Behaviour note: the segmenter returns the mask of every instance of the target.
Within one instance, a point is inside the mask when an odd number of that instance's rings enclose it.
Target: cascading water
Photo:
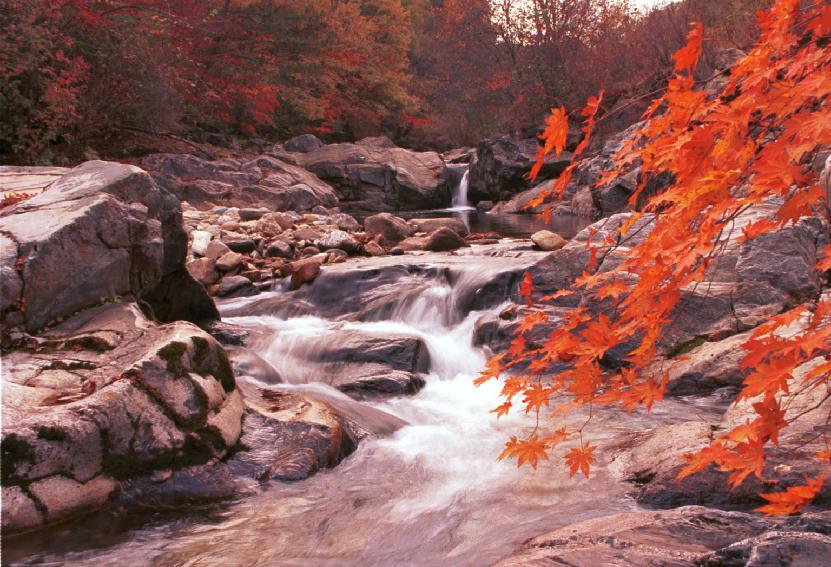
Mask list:
[[[476,389],[472,383],[487,356],[472,344],[474,325],[481,312],[464,312],[463,304],[489,274],[482,267],[484,258],[445,257],[458,263],[423,277],[430,283],[402,296],[395,309],[373,312],[363,321],[345,320],[346,311],[325,316],[256,314],[226,316],[226,321],[247,327],[260,337],[250,346],[282,373],[288,388],[312,388],[333,402],[389,413],[407,423],[391,435],[363,439],[356,452],[335,468],[296,483],[271,482],[261,491],[218,508],[187,508],[187,515],[161,518],[117,534],[76,524],[62,540],[37,543],[17,564],[92,566],[109,565],[211,566],[215,565],[442,566],[486,565],[508,554],[527,537],[590,517],[631,509],[636,505],[622,496],[626,487],[612,480],[601,465],[593,469],[590,491],[578,479],[569,479],[561,462],[543,462],[536,471],[495,460],[508,435],[535,427],[534,420],[518,411],[498,420],[488,411],[496,405],[499,386],[495,381]],[[321,382],[315,356],[345,332],[408,335],[420,338],[428,349],[431,361],[425,387],[417,394],[361,405]],[[221,307],[224,313],[236,313],[262,299],[232,300]],[[608,431],[622,427],[618,418],[602,423]]]
[[[454,188],[452,196],[452,207],[457,208],[472,208],[468,200],[469,176],[469,169],[466,169],[459,182]]]

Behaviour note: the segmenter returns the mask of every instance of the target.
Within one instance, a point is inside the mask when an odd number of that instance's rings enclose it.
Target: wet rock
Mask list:
[[[374,364],[364,366],[348,370],[339,369],[336,376],[332,381],[332,385],[341,391],[354,398],[359,399],[416,394],[426,383],[423,377],[415,373],[401,370],[394,370],[385,365]]]
[[[3,450],[4,527],[10,530],[32,527],[35,522],[30,507],[14,489],[25,485],[42,518],[36,523],[57,521],[87,509],[103,506],[124,481],[161,469],[190,465],[201,465],[223,456],[238,438],[242,407],[228,360],[217,341],[193,325],[182,322],[159,326],[145,318],[135,304],[111,304],[86,310],[51,329],[45,337],[53,347],[35,354],[15,350],[4,355],[3,396],[2,446]],[[69,369],[76,380],[46,379],[56,369]],[[6,495],[17,499],[14,507],[7,507]]]
[[[409,224],[404,220],[387,213],[380,213],[366,218],[364,222],[365,232],[371,237],[378,237],[378,243],[383,246],[388,247],[395,245],[407,237],[413,235],[417,230],[415,227]]]
[[[393,255],[407,251],[422,251],[427,249],[427,237],[421,236],[410,236],[398,243],[397,246],[389,252]],[[394,249],[400,252],[393,252]]]
[[[466,236],[469,232],[466,226],[461,220],[454,218],[429,218],[425,219],[413,219],[409,222],[415,226],[419,232],[430,233],[440,228],[447,228],[462,236]]]
[[[153,154],[143,158],[142,165],[160,185],[172,193],[181,201],[186,201],[195,206],[217,203],[239,207],[259,207],[274,211],[289,210],[306,211],[317,205],[336,206],[338,201],[333,189],[307,170],[274,157],[265,155],[246,162],[231,159],[210,161],[186,154]]]
[[[271,242],[266,249],[266,258],[276,258],[293,259],[294,255],[294,246],[290,243],[279,239]]]
[[[531,240],[538,249],[545,251],[553,251],[561,249],[567,242],[562,236],[547,230],[543,230],[535,233],[531,236]]]
[[[245,348],[235,347],[231,347],[226,349],[232,364],[235,376],[242,377],[252,378],[262,383],[271,385],[283,383],[283,380],[278,371],[268,362],[252,350]]]
[[[298,163],[322,179],[332,183],[337,189],[342,206],[351,210],[370,211],[411,210],[440,208],[450,205],[450,191],[446,165],[438,154],[431,152],[416,152],[396,147],[387,140],[382,143],[332,144],[298,156]]]
[[[162,280],[152,291],[144,295],[143,299],[151,309],[154,317],[162,322],[189,321],[198,325],[202,326],[219,319],[219,313],[213,301],[202,283],[198,282],[188,273],[186,268],[165,276]]]
[[[348,253],[353,253],[357,251],[360,245],[349,233],[341,230],[331,230],[316,242],[317,247],[321,250],[327,250],[338,249]]]
[[[451,229],[446,227],[442,227],[434,231],[425,238],[424,245],[424,249],[431,251],[438,252],[455,250],[459,248],[467,246],[466,242],[461,236]]]
[[[429,371],[430,361],[429,353],[423,341],[416,337],[404,335],[378,334],[349,331],[338,332],[337,342],[318,354],[318,360],[323,363],[349,364],[353,365],[382,364],[391,369],[417,373]]]
[[[494,208],[494,202],[490,200],[481,200],[476,206],[477,211],[482,212],[487,212]]]
[[[216,262],[208,258],[200,258],[187,264],[187,270],[194,279],[205,286],[209,286],[215,283],[218,278],[218,274],[216,270]]]
[[[236,276],[226,276],[221,281],[215,294],[220,297],[245,297],[255,295],[259,292],[249,279],[243,276],[240,275]]]
[[[535,538],[526,543],[522,551],[497,563],[498,567],[514,567],[536,565],[572,565],[579,566],[612,565],[624,567],[658,566],[735,565],[813,565],[828,552],[831,539],[824,534],[811,531],[794,520],[770,519],[738,512],[728,512],[695,506],[686,506],[675,510],[631,512],[587,520]],[[827,529],[828,513],[811,515],[822,524],[821,530]]]
[[[191,250],[194,255],[199,256],[205,256],[207,253],[207,249],[212,239],[212,234],[209,232],[196,230],[192,232],[192,241]]]

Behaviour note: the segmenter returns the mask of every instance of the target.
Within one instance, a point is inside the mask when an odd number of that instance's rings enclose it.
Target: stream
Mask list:
[[[362,403],[408,422],[394,433],[363,439],[355,452],[336,467],[295,483],[268,482],[252,494],[218,505],[189,507],[179,511],[99,515],[4,544],[4,565],[132,566],[297,565],[373,566],[422,565],[462,566],[487,565],[509,554],[531,536],[591,517],[636,509],[636,504],[624,494],[628,486],[614,479],[601,462],[592,472],[592,481],[569,478],[560,458],[542,462],[536,471],[495,460],[508,436],[534,427],[531,417],[515,413],[498,420],[488,411],[497,405],[498,384],[491,382],[477,389],[471,384],[486,360],[486,353],[472,346],[474,323],[485,311],[466,309],[484,284],[505,271],[522,269],[541,256],[506,239],[498,246],[474,246],[462,253],[361,259],[330,267],[305,292],[303,303],[315,305],[318,314],[298,313],[284,307],[298,301],[293,292],[278,290],[252,298],[228,300],[220,304],[224,321],[252,330],[251,348],[275,366],[287,383],[279,387],[317,392],[334,404],[356,403],[322,381],[314,363],[317,351],[346,331],[418,336],[426,345],[431,359],[425,387],[416,395]],[[674,402],[660,405],[650,414],[596,416],[590,435],[596,444],[618,432],[656,425],[687,413],[692,420],[705,409]],[[375,289],[387,304],[356,316],[353,306],[328,290],[371,300],[373,279],[403,267],[405,273]]]

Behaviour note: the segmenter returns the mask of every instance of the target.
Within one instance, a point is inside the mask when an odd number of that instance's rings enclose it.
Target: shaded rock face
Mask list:
[[[263,207],[272,211],[307,211],[317,206],[333,207],[338,205],[338,199],[332,188],[310,172],[272,156],[264,155],[247,162],[230,159],[208,161],[189,154],[155,154],[144,157],[141,164],[159,184],[181,200],[196,206],[221,203],[226,206],[247,207]]]
[[[695,506],[688,506],[669,511],[649,511],[625,513],[584,521],[533,539],[526,543],[522,551],[497,563],[498,567],[513,567],[539,565],[564,565],[583,566],[608,565],[639,567],[646,566],[747,565],[824,565],[831,550],[831,512],[806,514],[799,518],[772,519],[736,512],[728,512]]]
[[[448,172],[445,163],[436,152],[416,152],[396,147],[390,143],[380,143],[363,141],[355,144],[331,144],[295,157],[298,163],[320,178],[333,184],[338,192],[342,208],[359,211],[387,211],[429,209],[449,206],[451,199]]]
[[[745,243],[740,242],[741,229],[749,223],[773,214],[776,209],[776,205],[759,205],[748,210],[736,219],[734,229],[722,242],[718,259],[714,261],[703,282],[694,289],[685,290],[660,341],[664,355],[695,341],[716,340],[753,328],[766,318],[787,308],[818,296],[822,283],[820,275],[814,267],[827,239],[828,228],[826,222],[817,217],[805,217],[795,224]],[[618,229],[631,213],[620,213],[597,222],[579,233],[561,249],[554,252],[529,269],[537,290],[542,296],[572,287],[576,279],[589,266],[590,252],[585,246],[590,234],[595,231],[593,242],[599,243],[607,236],[619,244],[613,248],[602,245],[598,248],[599,272],[605,272],[617,267],[631,248],[642,242],[651,230],[653,218],[647,215],[632,227],[627,238],[620,239]],[[592,298],[575,295],[555,301],[555,306],[575,307],[582,302],[590,307],[599,305]]]
[[[477,146],[475,158],[471,161],[469,173],[469,194],[474,201],[485,200],[504,200],[529,188],[529,183],[526,178],[532,167],[539,146],[535,139],[517,139],[506,137],[482,140]],[[547,158],[540,174],[543,179],[558,176],[568,165],[572,157],[569,152],[565,152],[558,157],[552,155]]]
[[[146,298],[162,318],[166,312],[177,311],[172,317],[194,320],[215,316],[199,287],[191,288],[185,303],[199,306],[196,313],[172,305],[165,293],[150,294],[160,284],[169,285],[167,278],[198,286],[183,269],[188,237],[182,227],[181,211],[175,198],[158,188],[149,175],[137,167],[93,160],[72,169],[46,187],[41,194],[6,210],[0,215],[2,291],[0,295],[0,309],[6,327],[22,326],[31,331],[85,308],[122,297]]]
[[[2,480],[4,505],[8,496],[16,505],[4,510],[3,526],[11,530],[32,528],[106,503],[120,487],[121,481],[159,470],[202,464],[225,455],[240,436],[243,404],[228,360],[220,345],[209,335],[189,323],[181,322],[159,326],[145,318],[135,304],[114,304],[88,309],[34,340],[30,349],[8,352],[4,357],[2,447]]]

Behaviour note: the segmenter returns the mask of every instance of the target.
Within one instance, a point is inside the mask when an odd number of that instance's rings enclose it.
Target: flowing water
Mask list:
[[[298,483],[271,482],[251,495],[218,506],[196,507],[177,513],[114,521],[84,520],[6,547],[8,564],[95,566],[270,566],[274,565],[393,566],[484,566],[512,552],[524,539],[586,518],[633,509],[636,505],[623,494],[627,487],[613,479],[602,464],[594,470],[591,482],[569,478],[560,459],[542,463],[536,471],[495,460],[508,436],[535,426],[531,418],[519,414],[498,420],[488,411],[497,405],[498,384],[494,382],[476,389],[471,382],[485,362],[485,353],[471,345],[474,325],[481,312],[464,312],[464,297],[492,275],[481,269],[487,258],[444,256],[454,262],[448,271],[422,276],[430,282],[416,293],[403,294],[394,310],[352,321],[347,314],[285,316],[269,312],[224,318],[253,330],[252,348],[277,368],[288,383],[281,387],[317,391],[335,402],[348,403],[342,393],[317,382],[312,371],[316,350],[345,331],[419,336],[428,348],[431,360],[425,387],[416,395],[365,404],[408,423],[393,433],[364,439],[355,452],[339,465]],[[662,406],[650,416],[598,417],[593,440],[599,442],[620,430],[658,423],[671,414],[677,419],[679,411],[695,415],[697,408]],[[229,301],[221,306],[224,313],[240,313],[263,296]]]

